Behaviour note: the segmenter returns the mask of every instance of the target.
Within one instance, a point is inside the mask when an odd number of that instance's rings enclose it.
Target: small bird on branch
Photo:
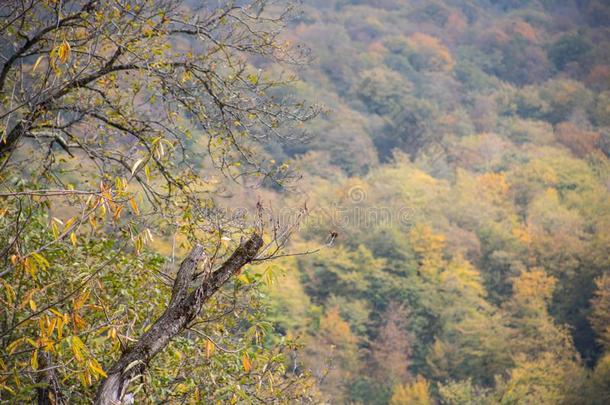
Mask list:
[[[329,235],[327,239],[326,244],[327,246],[331,246],[334,242],[337,237],[338,237],[338,233],[336,231],[332,231]]]

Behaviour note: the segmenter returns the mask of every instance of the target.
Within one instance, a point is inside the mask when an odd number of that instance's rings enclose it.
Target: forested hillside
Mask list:
[[[280,263],[286,274],[272,293],[278,329],[291,336],[300,336],[307,346],[299,357],[317,378],[322,395],[332,403],[451,404],[601,404],[610,402],[609,307],[610,297],[610,6],[602,1],[469,1],[454,0],[310,1],[289,29],[289,40],[309,45],[315,60],[304,69],[294,69],[304,81],[293,86],[296,94],[325,104],[328,113],[311,124],[315,138],[301,145],[279,146],[272,151],[276,159],[291,159],[305,174],[297,193],[279,205],[298,206],[305,199],[310,215],[292,251],[304,252],[316,249],[338,234],[332,245],[315,254],[292,257]]]
[[[603,0],[6,0],[0,2],[0,403],[57,404],[241,404],[300,403],[422,405],[610,404],[610,5]]]

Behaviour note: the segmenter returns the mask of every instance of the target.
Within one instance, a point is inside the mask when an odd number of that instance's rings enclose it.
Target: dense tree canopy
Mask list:
[[[610,53],[607,20],[609,7],[597,1],[338,1],[304,1],[303,13],[288,31],[292,39],[307,41],[318,59],[303,69],[304,85],[294,88],[327,104],[332,110],[311,125],[318,135],[304,151],[285,150],[307,174],[298,195],[285,200],[291,207],[306,198],[311,216],[293,246],[308,249],[334,231],[340,234],[332,246],[315,255],[299,257],[283,266],[291,276],[290,291],[272,292],[278,301],[296,306],[287,312],[309,317],[305,326],[282,313],[276,316],[277,326],[306,340],[303,362],[318,370],[321,364],[333,365],[329,373],[316,375],[322,392],[330,402],[414,404],[604,403],[609,398],[606,372],[608,312],[606,305],[610,218],[608,96]],[[329,316],[348,342],[327,338]]]

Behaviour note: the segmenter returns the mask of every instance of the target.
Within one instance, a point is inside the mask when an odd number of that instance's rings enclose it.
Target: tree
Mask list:
[[[580,82],[572,80],[556,79],[547,81],[540,89],[539,93],[541,100],[549,104],[549,111],[545,114],[545,118],[552,123],[557,123],[564,120],[577,109],[588,111],[591,107],[593,100],[591,92]]]
[[[428,286],[422,295],[433,297],[428,299],[432,305],[430,309],[439,319],[440,329],[426,359],[429,370],[429,376],[441,381],[451,379],[458,380],[472,378],[475,382],[489,385],[492,381],[492,377],[510,366],[512,362],[506,350],[499,350],[507,347],[510,330],[506,325],[506,320],[485,300],[486,292],[481,283],[479,272],[463,259],[458,257],[445,265],[445,269],[440,275],[438,284]]]
[[[591,301],[592,309],[589,318],[594,330],[595,330],[599,342],[607,352],[610,348],[610,277],[607,275],[603,275],[595,280],[596,288],[594,295]]]
[[[384,323],[379,329],[378,336],[371,344],[371,357],[374,364],[374,368],[377,372],[376,378],[382,384],[389,384],[392,386],[395,384],[408,382],[411,378],[409,371],[409,364],[411,353],[412,336],[406,332],[405,328],[408,315],[408,311],[404,306],[400,306],[395,303],[391,303],[382,316]]]
[[[404,79],[401,75],[396,72],[390,70],[377,68],[362,73],[363,78],[356,89],[356,94],[368,111],[381,115],[388,114],[400,107],[403,98],[412,90],[412,84]]]
[[[600,125],[606,126],[610,125],[610,120],[608,117],[608,112],[610,111],[610,107],[608,107],[610,103],[610,91],[607,90],[599,94],[596,107],[594,113],[595,121]]]
[[[594,405],[599,405],[607,403],[610,399],[610,355],[606,354],[601,358],[590,376],[588,383],[589,387],[587,403]]]
[[[197,244],[190,254],[182,263],[175,279],[169,304],[167,309],[155,323],[142,335],[138,341],[122,354],[118,361],[109,369],[107,377],[103,382],[98,392],[97,403],[102,404],[111,404],[121,401],[127,384],[136,376],[142,373],[144,368],[160,350],[164,349],[171,339],[184,330],[197,316],[201,310],[204,303],[232,276],[246,264],[254,259],[263,244],[263,240],[257,233],[252,238],[238,248],[222,267],[212,273],[207,274],[200,285],[189,293],[189,287],[199,262],[204,256],[203,247]],[[249,371],[246,365],[244,371]]]
[[[384,125],[381,134],[377,135],[374,141],[381,158],[387,160],[392,156],[392,152],[395,148],[407,153],[413,158],[426,146],[434,142],[439,140],[440,135],[437,133],[438,119],[439,112],[435,105],[427,100],[423,100],[410,96],[406,96],[402,102],[402,107],[393,111],[389,117],[389,121]]]
[[[601,91],[610,89],[610,65],[595,65],[591,70],[587,76],[586,81],[587,85],[596,90]]]
[[[488,397],[488,390],[473,385],[471,380],[464,380],[462,381],[451,381],[445,384],[439,384],[439,393],[441,398],[442,404],[453,405],[465,405],[469,404],[476,405],[482,405],[491,403]]]
[[[429,393],[429,383],[422,377],[419,375],[413,383],[406,385],[400,385],[395,386],[393,394],[390,400],[390,405],[429,405],[433,403],[433,401]]]
[[[565,68],[568,63],[580,61],[590,50],[592,47],[588,40],[581,35],[569,34],[561,37],[551,45],[548,51],[548,56],[555,65],[557,69],[562,70]]]
[[[48,1],[44,0],[8,1],[0,6],[0,31],[5,55],[0,70],[0,183],[2,203],[1,283],[9,298],[3,311],[1,339],[3,354],[0,387],[22,401],[31,401],[38,386],[38,401],[96,401],[104,405],[137,394],[136,379],[151,390],[147,395],[158,398],[164,390],[150,373],[169,383],[172,377],[182,378],[183,364],[172,370],[155,366],[155,356],[166,356],[165,349],[182,357],[205,345],[208,361],[218,344],[214,335],[239,349],[222,352],[238,366],[225,375],[244,375],[260,383],[274,373],[282,379],[281,367],[259,372],[257,364],[281,365],[276,355],[261,351],[264,328],[243,302],[255,303],[258,278],[243,274],[235,279],[245,265],[272,257],[291,231],[276,229],[275,246],[265,244],[261,209],[253,216],[224,215],[217,200],[218,185],[224,177],[245,185],[286,182],[293,176],[288,164],[265,161],[263,148],[269,139],[297,139],[303,132],[291,126],[315,115],[315,109],[274,97],[273,89],[284,82],[265,74],[270,63],[302,63],[305,55],[277,39],[286,13],[259,0],[238,3],[225,1],[199,7],[182,0],[143,0],[104,2],[93,0]],[[242,395],[279,395],[281,391],[237,388],[224,378],[228,389],[222,395],[196,385],[181,387],[181,396],[221,400]],[[160,258],[142,261],[155,237],[170,245],[173,256],[191,251],[177,271],[159,266]],[[202,372],[211,363],[192,361],[193,372]],[[218,292],[226,283],[233,284],[234,295]],[[226,314],[243,312],[244,319],[227,321]],[[204,318],[199,316],[208,300],[214,304]],[[196,329],[210,317],[222,320]],[[97,393],[88,387],[102,379]],[[123,278],[131,272],[141,275],[140,279]]]
[[[437,38],[424,33],[416,32],[406,39],[410,55],[409,59],[411,63],[417,70],[440,71],[451,71],[454,64],[453,58],[448,48]]]
[[[577,156],[582,157],[595,151],[599,145],[600,138],[600,134],[596,132],[582,130],[571,123],[567,122],[566,123],[562,123],[556,126],[555,132],[558,140],[567,147]]]
[[[313,375],[318,381],[321,388],[335,400],[341,400],[345,398],[345,394],[349,387],[348,383],[357,373],[359,368],[358,349],[358,337],[351,332],[349,323],[342,318],[338,307],[332,307],[321,317],[319,328],[314,335],[310,337],[310,341],[306,354],[305,362],[312,370]]]
[[[511,300],[505,304],[505,308],[512,313],[512,319],[519,337],[514,342],[518,352],[534,356],[550,347],[556,348],[564,346],[566,336],[565,331],[561,330],[555,326],[548,313],[548,308],[556,283],[556,279],[546,274],[543,270],[538,268],[521,274],[513,280],[513,295]]]
[[[495,403],[502,404],[512,404],[516,403],[523,404],[569,404],[578,402],[582,400],[582,371],[577,364],[567,359],[558,358],[553,354],[548,352],[543,354],[535,360],[528,360],[522,356],[516,357],[517,366],[510,373],[510,378],[505,382],[498,382],[495,395]]]

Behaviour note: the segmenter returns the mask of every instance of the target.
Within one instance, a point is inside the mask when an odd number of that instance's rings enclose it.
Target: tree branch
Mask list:
[[[50,354],[43,351],[41,351],[39,355],[39,360],[41,367],[41,373],[38,379],[39,387],[37,387],[37,401],[38,405],[61,405],[66,404],[65,398],[62,395],[59,382],[55,373],[55,368],[50,359]]]
[[[29,130],[29,126],[34,119],[45,111],[52,102],[64,96],[74,89],[82,87],[110,73],[121,71],[140,69],[136,64],[123,64],[125,65],[107,66],[98,71],[82,77],[79,79],[66,83],[67,84],[35,106],[32,113],[26,118],[19,121],[7,135],[4,140],[0,141],[0,158],[4,157],[11,152],[23,135]]]
[[[15,61],[21,57],[33,46],[41,41],[46,34],[52,31],[57,30],[72,21],[81,18],[81,12],[88,10],[97,2],[93,0],[85,4],[79,12],[68,16],[60,20],[56,23],[48,26],[41,30],[31,38],[26,41],[4,64],[0,72],[0,93],[3,92],[4,86],[8,73]]]
[[[220,268],[203,279],[202,283],[189,294],[183,282],[189,282],[197,265],[204,257],[203,249],[198,244],[182,263],[175,282],[170,303],[167,309],[152,326],[108,371],[108,378],[104,380],[98,391],[96,405],[112,405],[120,403],[130,381],[145,370],[150,361],[176,336],[183,331],[200,312],[205,302],[215,293],[235,274],[247,264],[253,261],[263,244],[263,238],[255,232],[248,240],[240,244],[231,256]]]

